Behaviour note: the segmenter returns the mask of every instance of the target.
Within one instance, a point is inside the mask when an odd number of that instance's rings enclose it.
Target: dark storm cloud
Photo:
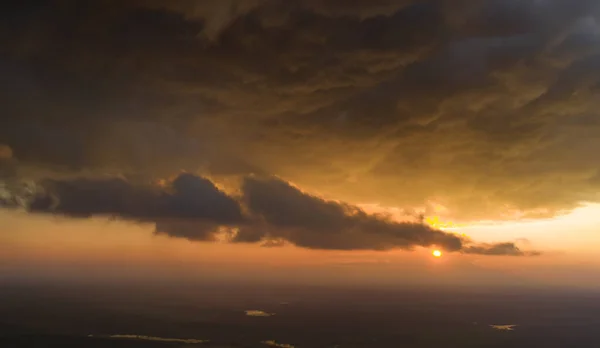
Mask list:
[[[13,150],[9,165],[1,164],[2,176],[32,181],[46,176],[68,180],[74,176],[122,175],[146,181],[187,170],[227,181],[232,176],[273,174],[330,200],[413,209],[434,202],[445,206],[454,220],[509,219],[518,216],[549,216],[575,207],[582,201],[600,201],[599,165],[589,157],[600,150],[598,111],[600,35],[598,0],[351,0],[105,1],[90,2],[68,1],[18,1],[0,15],[0,72],[4,78],[0,82],[0,142]],[[374,222],[366,218],[338,219],[341,213],[330,207],[321,212],[323,221],[336,228],[352,226],[357,230]],[[381,235],[400,237],[396,230],[386,228],[378,237],[357,233],[373,246],[382,247],[388,243]]]
[[[189,174],[181,174],[165,188],[146,185],[135,185],[121,178],[99,179],[50,180],[43,181],[39,193],[33,197],[28,206],[29,211],[35,213],[49,213],[78,218],[96,216],[108,216],[147,223],[155,223],[157,232],[193,240],[209,240],[219,226],[238,225],[244,220],[238,203],[221,191],[210,180]]]
[[[436,246],[451,251],[461,250],[461,239],[457,236],[439,231],[420,223],[401,223],[395,222],[385,216],[371,215],[354,206],[322,199],[305,193],[285,182],[277,179],[262,180],[246,177],[242,189],[245,202],[249,210],[267,223],[263,230],[265,239],[285,239],[298,246],[319,249],[359,249],[382,250],[397,248],[409,249],[416,246]],[[247,239],[242,228],[239,236],[242,240]]]

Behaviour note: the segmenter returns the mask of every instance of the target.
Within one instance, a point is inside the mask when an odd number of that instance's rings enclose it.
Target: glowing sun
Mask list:
[[[433,256],[437,258],[440,258],[442,256],[442,252],[439,250],[434,250],[432,253]]]

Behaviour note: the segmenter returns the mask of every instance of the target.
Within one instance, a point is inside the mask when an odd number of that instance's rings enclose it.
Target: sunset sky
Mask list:
[[[88,277],[139,273],[154,276],[203,276],[364,283],[375,280],[390,284],[403,281],[463,284],[537,284],[599,286],[600,208],[600,2],[595,0],[395,0],[348,1],[326,0],[134,0],[85,2],[67,1],[19,1],[0,14],[0,106],[0,273],[34,277],[65,272]],[[432,256],[433,249],[442,251],[440,259]]]

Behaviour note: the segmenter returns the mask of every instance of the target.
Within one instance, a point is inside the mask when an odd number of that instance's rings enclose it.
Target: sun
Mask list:
[[[442,256],[442,252],[439,250],[433,250],[432,255],[437,258],[440,258]]]

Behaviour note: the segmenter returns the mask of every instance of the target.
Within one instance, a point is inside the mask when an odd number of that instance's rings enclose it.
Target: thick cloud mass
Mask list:
[[[389,216],[368,214],[356,206],[325,200],[303,192],[286,182],[273,178],[269,179],[245,178],[239,200],[220,191],[209,179],[184,173],[170,181],[157,184],[133,184],[121,178],[96,179],[46,180],[28,195],[22,195],[14,199],[17,194],[0,199],[0,204],[11,208],[22,201],[29,212],[60,215],[75,218],[102,216],[137,222],[154,224],[156,233],[197,241],[216,241],[224,231],[228,241],[235,243],[261,243],[266,247],[280,247],[287,242],[304,248],[339,250],[372,250],[411,249],[418,246],[441,248],[448,251],[457,251],[474,254],[523,256],[528,254],[522,252],[512,243],[475,245],[462,237],[426,226],[421,222],[395,222]]]
[[[327,201],[304,193],[285,182],[276,179],[266,180],[259,180],[248,178],[244,181],[243,190],[246,203],[251,212],[263,218],[267,225],[262,227],[262,238],[277,239],[282,238],[300,246],[321,249],[365,249],[382,250],[394,248],[411,248],[415,246],[438,246],[450,251],[461,250],[462,243],[459,237],[433,229],[421,223],[398,223],[385,216],[370,215],[356,207],[331,201]],[[250,240],[257,237],[255,232],[242,230],[238,237],[242,240]],[[243,234],[251,232],[250,238]]]
[[[77,218],[90,217],[95,215],[108,216],[155,224],[157,232],[193,240],[210,240],[220,226],[232,226],[244,222],[240,206],[237,202],[216,188],[212,182],[206,179],[189,174],[181,174],[165,188],[146,185],[133,185],[125,180],[116,178],[104,179],[47,180],[42,183],[42,190],[33,196],[28,206],[29,211],[34,212],[59,214]]]
[[[0,106],[0,173],[6,181],[53,178],[56,189],[70,191],[56,182],[77,177],[96,178],[103,175],[123,175],[129,182],[146,182],[184,171],[209,175],[221,184],[250,174],[274,175],[328,199],[301,198],[282,184],[245,181],[249,208],[273,226],[287,227],[290,240],[297,237],[292,230],[310,230],[316,235],[327,226],[327,237],[317,240],[306,234],[293,242],[313,247],[339,243],[336,230],[350,230],[370,248],[439,242],[437,234],[420,226],[387,226],[373,234],[364,232],[380,223],[358,211],[348,211],[350,204],[371,204],[417,210],[432,203],[444,205],[451,219],[467,221],[553,215],[587,201],[600,201],[600,167],[593,157],[600,149],[599,127],[600,55],[599,1],[593,0],[351,0],[107,1],[27,1],[14,2],[0,14]],[[310,219],[284,205],[266,208],[264,204],[280,195],[294,200],[295,204],[311,204]],[[172,193],[180,200],[213,217],[214,212],[180,193]],[[102,184],[121,195],[130,195],[128,184],[109,181]],[[107,210],[113,198],[99,194],[96,209]],[[70,214],[84,215],[92,207],[78,206]],[[276,232],[254,231],[255,237]],[[142,212],[126,212],[136,220]],[[356,241],[341,248],[357,248]]]

